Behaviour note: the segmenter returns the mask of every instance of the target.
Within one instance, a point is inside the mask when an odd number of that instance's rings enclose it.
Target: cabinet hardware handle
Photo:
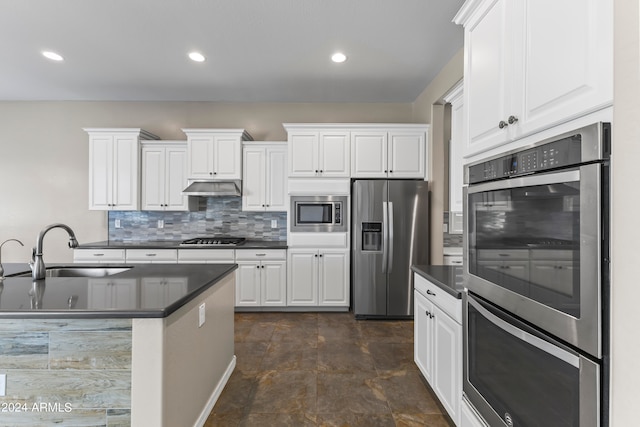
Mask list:
[[[430,313],[430,318],[432,319],[436,316]]]
[[[317,253],[316,255],[315,253],[314,257],[318,257]]]
[[[146,253],[148,254],[144,254],[148,257],[153,257],[158,255],[154,253]]]
[[[256,268],[259,269],[260,267],[261,266],[257,265]]]
[[[430,316],[430,312],[429,311],[425,311],[425,314],[428,316]]]
[[[256,254],[256,256],[266,256],[266,254],[264,253],[260,253]]]
[[[322,257],[324,255],[320,254],[319,257]]]
[[[213,172],[209,172],[210,175],[213,175]]]
[[[393,170],[389,170],[389,173],[393,173]]]
[[[508,122],[509,124],[513,124],[517,122],[518,120],[519,119],[515,116],[511,115],[510,117],[509,115]]]
[[[430,295],[435,296],[436,294],[430,290],[427,290],[427,294]]]
[[[498,127],[501,129],[503,129],[508,126],[508,123],[504,121],[500,121]]]
[[[106,255],[103,253],[97,253],[93,254],[93,256],[100,257]]]
[[[320,170],[320,173],[323,173],[323,170]]]
[[[384,173],[388,173],[388,170],[384,170]]]
[[[260,267],[263,269],[266,267],[264,265]]]

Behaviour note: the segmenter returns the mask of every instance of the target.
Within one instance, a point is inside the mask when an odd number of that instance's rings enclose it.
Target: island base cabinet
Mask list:
[[[421,277],[413,275],[415,279],[414,304],[414,359],[417,366],[456,425],[460,425],[460,408],[462,397],[462,326],[460,322],[462,306],[461,301],[447,294],[440,288]]]
[[[203,425],[235,367],[234,344],[234,314],[235,274],[229,274],[218,283],[168,317],[151,319],[139,318],[133,319],[131,394],[131,426],[136,427],[173,427]],[[199,327],[200,311],[204,310],[204,323]]]

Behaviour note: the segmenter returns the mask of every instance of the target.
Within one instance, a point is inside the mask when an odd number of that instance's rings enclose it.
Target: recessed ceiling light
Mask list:
[[[196,62],[204,62],[205,60],[205,58],[201,53],[197,52],[190,52],[188,55],[190,59]]]
[[[347,57],[342,53],[338,52],[339,53],[334,53],[331,58],[333,62],[337,63],[341,63],[345,61],[346,61]]]
[[[43,50],[42,55],[51,60],[56,61],[63,61],[64,59],[62,56],[54,52],[50,51],[44,51]]]

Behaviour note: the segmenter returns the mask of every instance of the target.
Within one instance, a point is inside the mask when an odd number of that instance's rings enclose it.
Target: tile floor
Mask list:
[[[359,427],[396,426],[400,427],[421,426],[448,427],[453,425],[422,377],[413,361],[413,321],[356,321],[351,313],[235,313],[235,353],[237,357],[237,366],[204,427],[251,426],[346,426]]]

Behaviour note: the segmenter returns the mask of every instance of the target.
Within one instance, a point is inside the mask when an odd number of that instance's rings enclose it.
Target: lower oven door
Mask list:
[[[464,376],[463,391],[471,403],[491,426],[548,426],[561,427],[565,426],[586,427],[601,425],[600,384],[600,366],[582,355],[523,323],[489,303],[468,295],[466,299],[464,325]]]

